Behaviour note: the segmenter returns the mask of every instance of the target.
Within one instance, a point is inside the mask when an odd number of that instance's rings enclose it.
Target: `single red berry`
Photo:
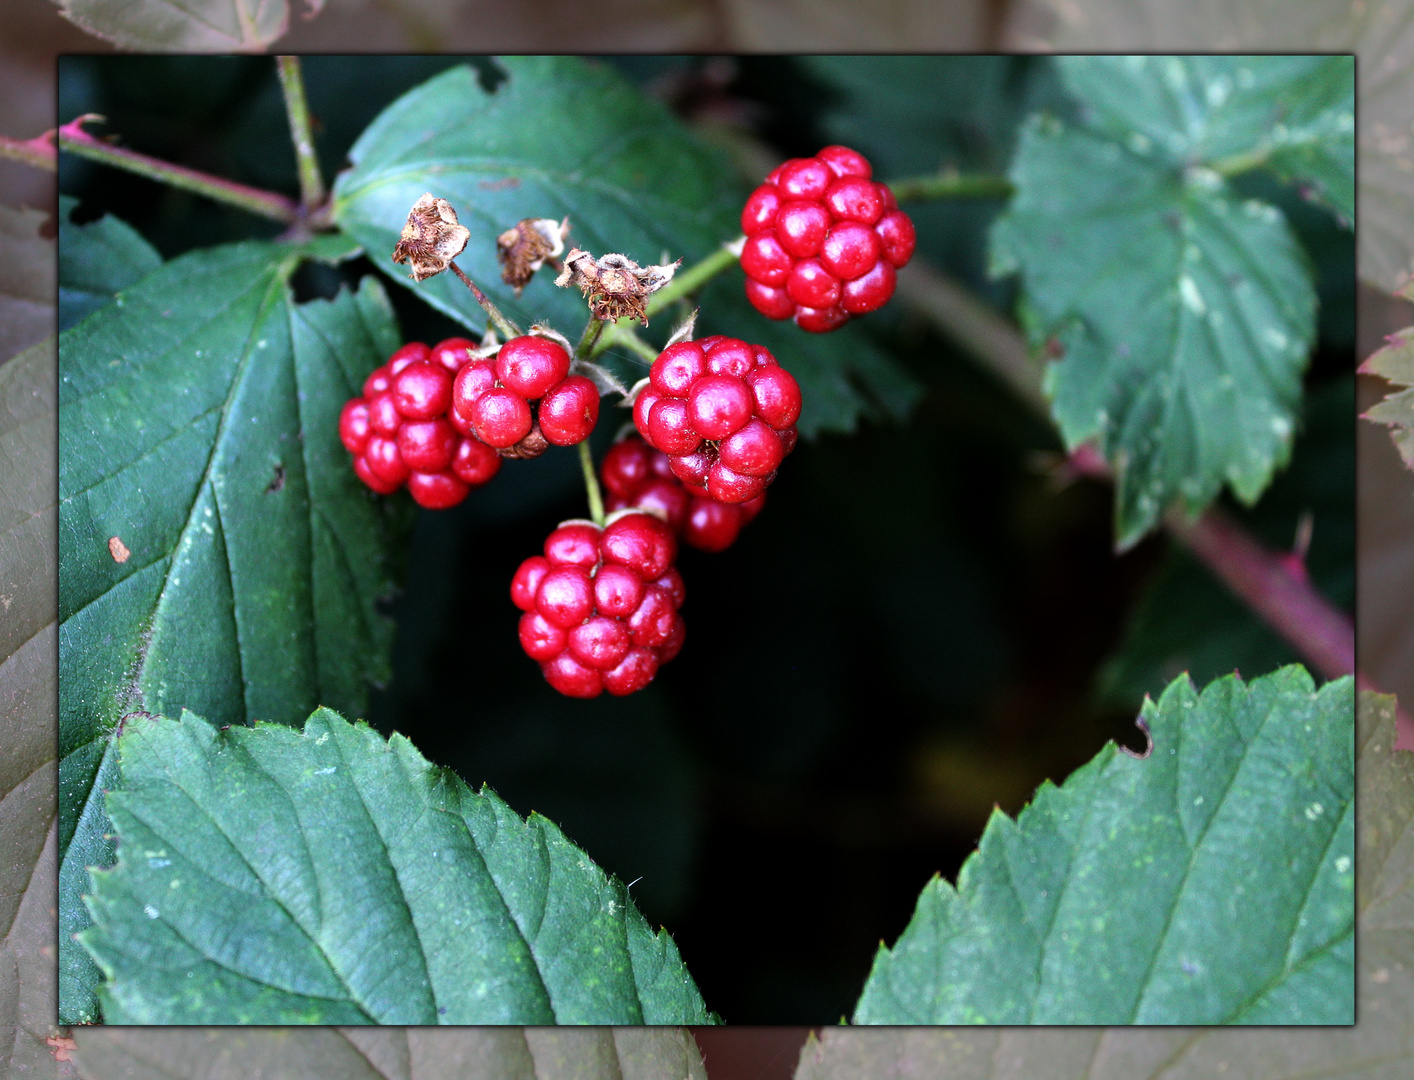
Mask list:
[[[840,145],[833,145],[818,151],[815,157],[826,164],[835,175],[843,177],[851,176],[869,179],[872,175],[872,168],[869,162],[858,152]]]
[[[430,350],[429,359],[444,368],[454,377],[471,359],[471,353],[477,347],[469,338],[453,337],[440,342]]]
[[[523,611],[529,612],[534,608],[536,594],[543,578],[550,568],[548,560],[543,556],[537,555],[525,559],[517,570],[513,578],[510,592],[513,603]]]
[[[628,499],[652,475],[651,450],[641,438],[625,438],[614,444],[606,453],[601,462],[601,478],[605,487],[613,497]]]
[[[742,513],[738,505],[721,503],[711,498],[693,498],[683,532],[684,541],[694,547],[707,552],[720,552],[733,544],[740,533]]]
[[[878,262],[882,246],[878,235],[873,229],[856,221],[844,221],[832,226],[820,249],[820,263],[830,273],[843,281],[854,279],[866,273]]]
[[[550,661],[564,650],[568,642],[568,634],[564,629],[549,622],[537,611],[529,610],[522,615],[519,622],[518,633],[523,650],[533,659],[542,662]]]
[[[368,401],[369,426],[372,433],[386,437],[395,437],[403,421],[403,417],[398,410],[391,390],[385,390],[373,395]]]
[[[495,386],[496,379],[494,360],[479,360],[464,366],[458,373],[453,384],[452,410],[471,420],[473,403],[482,394]]]
[[[705,492],[708,473],[714,460],[713,455],[703,449],[692,454],[680,455],[670,455],[670,466],[674,475],[678,479],[691,491],[695,488]]]
[[[653,584],[667,593],[672,602],[675,609],[680,609],[685,601],[686,595],[685,583],[680,573],[675,566],[670,566]]]
[[[354,398],[347,402],[340,413],[339,430],[341,442],[351,454],[358,455],[362,453],[371,433],[368,403],[362,398]]]
[[[808,258],[795,263],[786,283],[786,292],[798,306],[820,309],[831,308],[837,301],[840,294],[841,281],[829,272],[818,258]]]
[[[372,471],[364,455],[359,455],[354,458],[354,469],[356,474],[363,483],[377,494],[384,495],[390,495],[397,491],[401,485],[401,481],[390,483]]]
[[[880,259],[863,275],[845,283],[840,300],[840,307],[849,314],[860,314],[875,310],[886,302],[894,292],[897,275],[893,265],[885,259]]]
[[[765,285],[749,276],[746,281],[746,294],[749,301],[759,312],[769,318],[778,320],[790,318],[795,311],[795,303],[786,292],[784,288],[776,288]]]
[[[822,203],[814,201],[791,201],[781,206],[775,222],[775,232],[783,249],[796,259],[807,258],[816,255],[819,251],[831,224],[831,214]]]
[[[499,449],[512,446],[528,434],[533,422],[529,405],[524,397],[507,388],[493,387],[479,395],[471,405],[470,415],[477,437],[488,445]]]
[[[755,477],[764,477],[776,469],[784,456],[784,448],[778,435],[771,427],[761,420],[754,417],[739,430],[721,442],[719,449],[719,461],[734,472]]]
[[[408,421],[403,424],[397,436],[397,443],[400,454],[409,467],[416,472],[438,473],[449,468],[453,460],[459,440],[457,433],[446,419],[440,418],[432,420]]]
[[[571,360],[564,348],[551,339],[535,335],[526,335],[508,340],[498,351],[495,361],[496,376],[502,385],[530,400],[539,399],[564,379],[569,372]]]
[[[631,644],[629,631],[623,620],[601,615],[589,619],[570,630],[568,636],[570,653],[583,665],[600,670],[614,668],[622,661]]]
[[[916,233],[911,219],[901,211],[894,210],[883,217],[874,228],[881,241],[883,255],[896,268],[902,268],[910,259],[915,247]]]
[[[724,503],[740,503],[759,496],[764,490],[770,479],[763,477],[751,476],[736,472],[719,460],[709,471],[706,485],[709,494],[712,498]]]
[[[671,455],[681,455],[693,452],[701,442],[701,437],[692,426],[687,402],[680,398],[664,397],[656,402],[649,413],[647,428],[640,430],[651,445]]]
[[[414,420],[428,420],[445,415],[452,402],[452,376],[440,365],[424,359],[411,361],[393,377],[393,399],[398,411],[403,417]]]
[[[465,435],[459,442],[451,466],[453,472],[464,481],[474,487],[483,485],[491,480],[500,469],[501,457],[495,450],[483,443],[473,435]]]
[[[427,345],[421,342],[409,342],[397,349],[389,358],[386,365],[390,376],[397,374],[409,364],[416,361],[426,361],[430,355],[430,351]]]
[[[634,400],[633,412],[635,428],[646,437],[649,430],[651,413],[652,409],[660,400],[664,400],[665,396],[655,389],[649,383],[641,386]]]
[[[816,308],[797,306],[794,318],[795,323],[802,329],[815,333],[829,332],[844,324],[850,317],[841,307]]]
[[[681,483],[673,477],[653,476],[639,487],[631,501],[625,500],[613,509],[636,507],[660,517],[673,529],[677,529],[687,511],[689,498]]]
[[[628,620],[633,644],[643,647],[654,648],[667,642],[672,633],[674,623],[678,618],[672,599],[666,590],[650,585],[645,591],[644,598]]]
[[[565,696],[586,699],[596,697],[604,689],[600,672],[579,663],[569,650],[565,649],[549,661],[542,665],[542,671],[549,684]]]
[[[755,414],[773,428],[782,430],[795,424],[800,414],[802,399],[798,383],[790,373],[778,365],[771,365],[757,369],[746,377],[746,382],[752,391]]]
[[[385,393],[390,390],[391,386],[392,375],[387,366],[386,364],[375,369],[366,379],[362,388],[362,396],[369,401],[377,394]]]
[[[709,346],[704,345],[708,370],[713,374],[743,378],[756,366],[757,360],[756,348],[739,339],[719,338]]]
[[[587,569],[577,565],[565,565],[550,568],[542,578],[536,594],[535,608],[550,622],[565,629],[571,628],[590,615],[593,609],[592,581]]]
[[[635,692],[647,686],[657,674],[661,662],[656,650],[639,647],[631,647],[618,666],[601,674],[603,687],[615,696],[624,696]]]
[[[774,231],[766,230],[749,236],[743,248],[741,259],[742,266],[747,277],[768,286],[779,287],[784,286],[794,262],[793,258],[786,250]]]
[[[647,581],[662,575],[673,562],[676,555],[676,540],[667,524],[650,514],[629,512],[606,524],[600,543],[601,556],[605,562],[624,565],[636,571]]]
[[[687,402],[689,419],[693,430],[704,439],[717,440],[725,438],[741,428],[753,415],[753,402],[750,390],[741,379],[726,375],[706,375],[693,383]],[[659,447],[667,452],[673,452],[666,447]],[[665,403],[658,406],[658,410],[664,409]]]
[[[775,184],[783,195],[792,199],[805,200],[817,200],[823,197],[835,175],[825,163],[812,157],[790,160],[782,167]]]
[[[448,509],[463,501],[470,489],[469,485],[448,470],[432,473],[412,471],[407,478],[406,485],[414,500],[425,509]]]
[[[707,357],[700,342],[687,341],[675,344],[664,350],[652,364],[649,375],[651,385],[666,395],[684,397],[694,382],[707,372]]]
[[[594,595],[596,609],[603,614],[620,618],[630,616],[642,600],[645,586],[642,578],[638,573],[628,567],[612,563],[606,563],[599,567],[594,579]]]
[[[580,443],[591,434],[597,422],[600,402],[598,390],[589,378],[572,374],[552,388],[541,398],[538,408],[538,421],[542,434],[553,445],[568,446]]]
[[[852,221],[872,226],[881,218],[885,208],[884,200],[878,189],[882,186],[860,177],[851,176],[838,179],[831,185],[825,196],[824,204],[833,218],[838,221]]]
[[[561,524],[547,538],[544,545],[544,555],[550,566],[574,565],[593,568],[600,560],[599,552],[601,529],[590,521],[570,521]]]
[[[773,225],[777,213],[781,205],[780,194],[773,184],[762,184],[749,197],[743,209],[741,220],[742,232],[749,234],[756,233]]]
[[[395,440],[375,435],[368,440],[363,456],[370,471],[384,483],[400,487],[406,480],[410,471],[400,454]]]

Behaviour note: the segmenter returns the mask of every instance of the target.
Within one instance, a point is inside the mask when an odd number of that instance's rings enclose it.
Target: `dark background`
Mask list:
[[[389,607],[398,624],[394,681],[374,695],[368,720],[407,734],[427,758],[495,788],[518,812],[540,811],[624,882],[650,922],[670,929],[709,1006],[730,1023],[833,1023],[852,1009],[880,940],[894,941],[934,872],[953,879],[995,804],[1014,814],[1043,777],[1059,782],[1111,738],[1142,746],[1132,724],[1143,686],[1156,691],[1186,651],[1175,647],[1121,686],[1101,682],[1147,587],[1177,564],[1161,536],[1118,558],[1112,553],[1110,490],[1089,481],[1058,488],[1051,471],[1060,447],[1053,430],[898,301],[864,322],[925,390],[906,424],[869,416],[856,431],[802,444],[784,465],[763,513],[724,554],[684,550],[679,565],[688,585],[686,649],[642,694],[575,702],[553,693],[518,646],[508,582],[559,520],[586,515],[574,450],[513,464],[454,511],[418,514],[407,558],[406,589]],[[847,80],[837,59],[608,58],[740,158],[807,154],[853,130],[883,180],[954,165],[964,170],[1004,171],[1017,121],[1034,107],[1068,109],[1047,58],[912,58],[937,65],[925,94],[877,58],[858,58]],[[270,58],[64,57],[60,71],[60,121],[97,111],[127,146],[258,186],[297,193],[283,105]],[[1321,343],[1309,384],[1337,402],[1319,441],[1247,520],[1273,544],[1288,545],[1300,509],[1322,506],[1311,558],[1327,568],[1334,598],[1348,605],[1353,586],[1353,414],[1337,398],[1352,377],[1353,244],[1325,215],[1254,179],[1251,191],[1282,202],[1311,254],[1322,295]],[[59,188],[82,199],[82,214],[117,213],[169,257],[198,246],[278,233],[278,225],[64,154]],[[327,182],[361,129],[396,96],[458,60],[442,57],[306,57],[304,70]],[[1011,285],[985,279],[985,232],[999,201],[909,206],[920,228],[919,254],[1009,311]],[[389,287],[407,340],[435,341],[463,332],[401,288]],[[1216,670],[1193,670],[1199,682],[1237,666],[1249,678],[1295,656],[1269,639]],[[372,268],[365,259],[338,270],[306,269],[294,281],[301,296],[323,295]],[[607,409],[594,438],[596,458],[613,437],[619,416]]]

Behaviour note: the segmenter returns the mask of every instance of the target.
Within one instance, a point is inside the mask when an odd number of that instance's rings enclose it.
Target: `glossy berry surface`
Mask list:
[[[598,419],[599,393],[593,382],[581,375],[570,375],[571,356],[553,339],[537,335],[525,335],[508,340],[499,350],[494,360],[477,360],[460,369],[451,389],[451,423],[460,430],[472,434],[488,445],[508,452],[509,456],[533,456],[549,445],[571,446],[583,441],[592,431]]]
[[[347,401],[339,418],[339,437],[353,457],[354,472],[363,483],[377,494],[389,496],[405,485],[417,504],[430,509],[446,509],[461,503],[472,488],[486,483],[496,475],[501,460],[496,451],[476,438],[467,426],[457,425],[452,407],[458,365],[469,365],[474,344],[466,339],[453,337],[431,348],[417,341],[402,346],[364,381],[362,396]]]
[[[524,652],[541,665],[543,675],[553,688],[569,697],[592,698],[606,690],[619,697],[644,688],[681,647],[686,631],[679,611],[686,592],[674,566],[677,547],[673,531],[654,515],[632,510],[611,515],[604,528],[587,521],[564,521],[545,541],[543,553],[525,559],[512,579],[510,599],[522,612],[517,632]]]
[[[749,197],[740,216],[746,239],[741,256],[748,300],[768,319],[792,319],[804,330],[825,333],[885,304],[895,291],[896,271],[910,260],[917,239],[912,221],[898,206],[888,186],[872,180],[872,169],[865,157],[844,146],[830,146],[810,158],[793,159],[777,167]]]
[[[777,467],[794,446],[802,399],[798,384],[766,348],[718,335],[671,345],[655,361],[633,404],[636,429],[650,447],[667,455],[667,473],[681,483],[688,494],[737,504],[757,498],[774,478]]]
[[[614,444],[604,456],[600,470],[607,510],[614,511],[629,508],[643,509],[664,519],[681,541],[705,552],[720,552],[735,543],[741,529],[765,506],[764,493],[742,503],[722,503],[705,494],[691,494],[673,473],[668,455],[651,447],[639,436],[631,435]]]

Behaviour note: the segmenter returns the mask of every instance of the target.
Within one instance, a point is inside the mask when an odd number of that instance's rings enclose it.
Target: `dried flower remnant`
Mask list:
[[[573,284],[579,287],[595,317],[607,322],[628,316],[648,326],[645,304],[647,297],[668,283],[681,263],[681,259],[670,264],[642,267],[622,254],[610,253],[596,259],[588,252],[574,247],[566,257],[563,269],[556,280],[556,285],[563,287]]]
[[[463,251],[470,237],[469,230],[459,224],[456,212],[449,202],[427,193],[420,197],[410,211],[399,241],[391,255],[394,263],[410,263],[414,280],[419,281],[447,270],[453,260]]]
[[[517,459],[531,459],[539,456],[547,450],[550,444],[541,431],[538,421],[534,421],[531,430],[518,442],[509,447],[501,448],[497,452],[502,458]]]
[[[548,260],[553,260],[564,251],[564,240],[569,231],[569,218],[557,223],[552,219],[535,219],[525,218],[497,238],[497,255],[502,267],[502,278],[505,284],[512,286],[518,296],[534,274]]]

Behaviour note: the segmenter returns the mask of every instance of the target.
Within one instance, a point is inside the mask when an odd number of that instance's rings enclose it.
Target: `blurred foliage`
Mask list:
[[[683,553],[689,645],[646,692],[579,704],[556,696],[519,649],[507,582],[556,522],[584,514],[577,462],[570,451],[518,463],[451,512],[419,514],[407,555],[405,590],[390,608],[398,626],[391,683],[372,700],[369,718],[382,732],[402,731],[428,759],[493,788],[521,815],[538,810],[625,883],[650,923],[668,925],[706,1001],[730,1023],[820,1022],[851,1010],[880,938],[895,939],[931,874],[955,875],[995,801],[1014,813],[1042,778],[1062,779],[1112,736],[1134,746],[1135,694],[1096,703],[1097,672],[1121,643],[1139,597],[1168,559],[1165,541],[1152,538],[1118,560],[1110,551],[1110,492],[1089,482],[1058,490],[1049,471],[1061,446],[1054,432],[897,300],[859,327],[924,389],[906,421],[863,420],[855,433],[803,442],[783,468],[763,513],[724,554]],[[1003,58],[758,58],[625,58],[610,61],[712,139],[763,139],[778,158],[854,138],[886,180],[951,164],[963,170],[1005,170],[1020,119],[1039,106],[1063,109],[1050,60]],[[273,64],[260,58],[67,57],[61,62],[60,115],[99,111],[132,148],[291,194],[298,189]],[[111,211],[168,258],[197,246],[274,234],[271,225],[130,176],[64,157],[59,181],[90,219]],[[401,93],[458,61],[446,57],[323,57],[303,64],[321,160],[330,180],[367,122]],[[1316,213],[1291,223],[1314,266],[1323,322],[1308,387],[1348,376],[1351,247]],[[984,280],[986,227],[1000,203],[917,206],[921,255],[1008,307],[1010,285]],[[463,330],[404,289],[388,289],[406,339],[434,342]],[[374,268],[363,258],[337,268],[307,267],[292,279],[299,300],[325,295]],[[1238,639],[1224,669],[1259,675],[1270,657]],[[773,328],[745,311],[732,315],[735,333],[762,340]],[[1338,487],[1350,446],[1333,437],[1325,467]],[[608,411],[593,442],[600,455],[627,414]],[[740,274],[732,270],[708,296],[740,296]],[[930,96],[912,92],[929,77],[951,89]]]

